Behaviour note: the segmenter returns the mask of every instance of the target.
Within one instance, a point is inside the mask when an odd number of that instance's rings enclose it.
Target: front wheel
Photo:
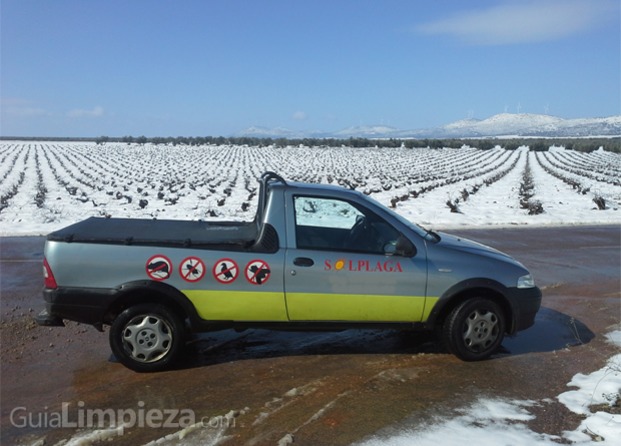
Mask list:
[[[172,364],[183,346],[183,324],[179,316],[168,308],[158,304],[140,304],[128,308],[118,315],[111,326],[109,340],[112,351],[118,360],[127,367],[137,372],[149,372],[162,370]]]
[[[466,361],[475,361],[485,359],[497,350],[503,339],[505,331],[505,321],[503,312],[498,304],[488,299],[477,297],[467,300],[454,308],[447,318],[443,327],[443,340],[448,350],[459,358]]]

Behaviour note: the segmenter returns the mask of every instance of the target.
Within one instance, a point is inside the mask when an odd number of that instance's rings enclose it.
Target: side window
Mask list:
[[[360,252],[378,254],[384,254],[388,245],[395,246],[400,233],[378,216],[366,209],[361,209],[346,201],[335,199],[301,196],[295,196],[294,200],[295,206],[296,244],[299,249],[311,249]]]
[[[364,215],[353,206],[347,202],[339,200],[301,196],[294,197],[295,205],[296,225],[305,226],[321,227],[350,230],[356,222],[358,217]]]

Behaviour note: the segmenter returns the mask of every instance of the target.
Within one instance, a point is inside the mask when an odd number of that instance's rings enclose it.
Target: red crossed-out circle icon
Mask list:
[[[193,257],[188,257],[182,261],[179,267],[179,272],[181,276],[185,281],[190,282],[196,282],[200,280],[204,277],[206,270],[206,265],[200,258],[191,256]]]
[[[149,277],[153,280],[158,281],[162,281],[168,279],[171,275],[173,268],[172,263],[169,258],[163,255],[158,254],[151,257],[147,260],[146,265],[146,272]]]
[[[268,263],[263,260],[258,259],[250,262],[246,265],[245,272],[246,279],[251,283],[257,285],[261,285],[267,282],[271,274],[271,271]]]
[[[229,258],[224,258],[217,261],[214,266],[212,270],[213,275],[215,279],[219,282],[224,284],[228,284],[234,282],[237,278],[239,274],[239,268],[236,262]]]

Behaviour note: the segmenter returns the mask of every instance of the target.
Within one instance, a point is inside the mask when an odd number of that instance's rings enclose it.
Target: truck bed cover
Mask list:
[[[46,240],[53,241],[84,243],[117,244],[153,246],[172,246],[235,250],[244,250],[252,246],[258,236],[258,230],[256,222],[214,222],[194,221],[116,218],[106,218],[92,217],[49,234]]]

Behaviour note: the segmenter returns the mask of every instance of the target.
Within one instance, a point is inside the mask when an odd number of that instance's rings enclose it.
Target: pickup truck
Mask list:
[[[465,361],[485,360],[497,350],[504,337],[532,326],[541,303],[541,292],[527,269],[508,255],[469,240],[421,228],[362,193],[334,186],[291,182],[272,172],[266,172],[260,179],[256,217],[250,222],[186,221],[107,218],[90,218],[47,235],[43,261],[45,309],[35,318],[39,326],[64,326],[64,319],[92,325],[101,331],[108,324],[111,350],[121,363],[138,372],[156,371],[169,367],[183,348],[188,334],[233,328],[240,330],[253,327],[288,330],[339,330],[362,327],[435,331],[446,349]]]

